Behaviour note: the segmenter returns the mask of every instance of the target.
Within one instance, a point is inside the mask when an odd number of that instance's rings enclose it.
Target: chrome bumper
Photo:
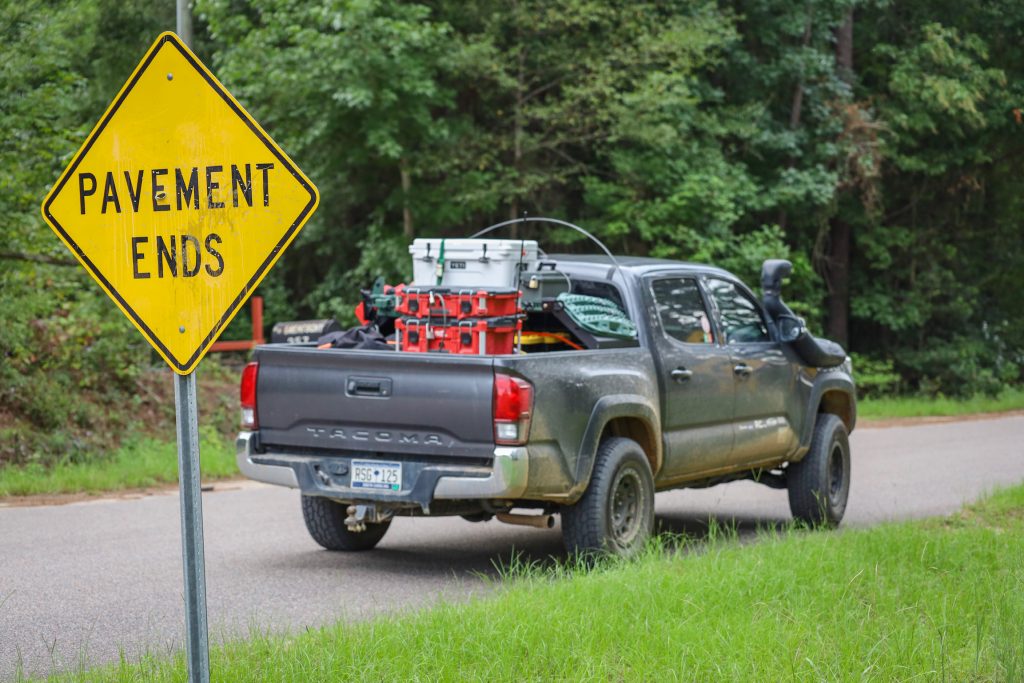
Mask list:
[[[443,476],[438,480],[434,493],[435,499],[517,499],[526,491],[528,479],[528,456],[526,447],[496,447],[494,451],[494,460],[492,468],[479,468],[479,473],[484,476],[465,476],[478,473],[469,470],[461,476]]]
[[[493,466],[487,467],[470,466],[458,467],[450,465],[424,466],[424,470],[436,470],[442,474],[437,479],[432,495],[432,499],[519,499],[526,491],[528,480],[528,455],[526,447],[495,447]],[[301,488],[294,466],[286,464],[265,464],[252,461],[254,432],[241,432],[236,442],[238,466],[243,475],[251,479],[272,484],[294,488]],[[261,453],[256,456],[260,459],[268,458],[283,461],[306,458],[302,456],[287,456],[270,453]],[[431,494],[424,492],[424,496]]]
[[[241,432],[238,437],[236,443],[236,454],[238,467],[244,476],[257,481],[293,488],[299,488],[299,484],[293,469],[289,467],[270,465],[255,463],[251,460],[252,450],[252,444],[255,434],[251,432]]]

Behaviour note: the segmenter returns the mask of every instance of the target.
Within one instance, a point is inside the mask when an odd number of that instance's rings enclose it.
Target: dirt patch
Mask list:
[[[9,507],[29,507],[63,505],[91,502],[98,502],[124,500],[135,500],[155,496],[177,495],[179,486],[175,483],[160,486],[110,491],[57,494],[41,494],[0,498],[0,508]],[[207,493],[215,493],[262,486],[263,485],[240,477],[239,478],[223,479],[202,483],[202,492]]]
[[[988,420],[1010,417],[1024,416],[1024,410],[1012,410],[1010,411],[972,414],[952,416],[932,416],[897,418],[869,418],[858,420],[857,427],[867,429],[915,426],[956,422]]]
[[[135,412],[136,423],[140,433],[158,438],[173,438],[175,426],[173,371],[162,368],[145,373],[138,378],[136,385],[141,400]],[[198,404],[201,424],[213,424],[219,433],[229,436],[236,430],[237,422],[238,380],[227,371],[221,370],[216,373],[204,373],[197,376]]]

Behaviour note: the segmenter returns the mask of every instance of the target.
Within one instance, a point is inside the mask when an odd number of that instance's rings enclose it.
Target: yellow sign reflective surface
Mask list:
[[[81,263],[177,373],[186,374],[191,371],[318,206],[317,189],[176,35],[166,32],[157,39],[45,199],[42,208],[44,218]]]

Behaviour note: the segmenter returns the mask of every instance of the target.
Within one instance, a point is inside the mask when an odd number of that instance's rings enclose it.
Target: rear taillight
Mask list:
[[[502,445],[525,445],[528,439],[533,405],[534,386],[521,378],[496,373],[494,381],[493,402],[494,443]]]
[[[258,429],[258,422],[256,406],[256,388],[259,363],[251,362],[244,368],[241,379],[240,390],[241,418],[241,428],[252,430]]]

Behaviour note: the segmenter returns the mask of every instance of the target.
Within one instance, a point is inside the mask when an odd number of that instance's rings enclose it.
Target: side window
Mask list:
[[[722,329],[728,343],[759,342],[770,341],[767,327],[757,304],[731,282],[709,277],[707,284],[711,297],[715,302],[721,316]]]
[[[667,335],[685,343],[710,344],[714,341],[709,318],[696,280],[691,278],[665,278],[654,280],[651,285],[661,325]]]

